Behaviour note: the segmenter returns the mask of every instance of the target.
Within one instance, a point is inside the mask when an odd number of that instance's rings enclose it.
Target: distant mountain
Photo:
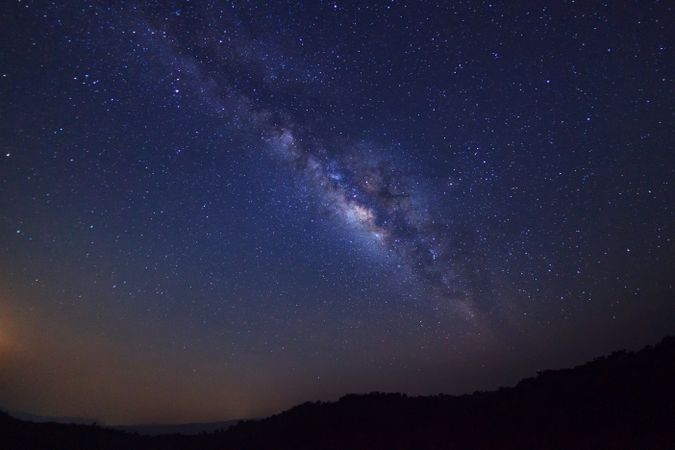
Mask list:
[[[261,450],[348,449],[352,450],[519,449],[631,449],[672,450],[675,446],[675,337],[668,337],[658,345],[635,352],[618,352],[572,369],[540,372],[536,377],[523,380],[514,387],[462,396],[409,397],[399,394],[348,395],[334,403],[306,403],[266,419],[240,422],[226,430],[195,436],[176,435],[146,436],[92,426],[31,423],[0,414],[0,449],[182,449]]]
[[[96,422],[96,420],[78,417],[62,416],[44,416],[18,411],[10,411],[9,413],[12,417],[29,422],[42,423],[50,422],[51,423],[74,424],[92,424]]]
[[[170,434],[197,435],[195,434],[210,433],[225,430],[239,422],[236,419],[230,421],[226,421],[202,423],[175,424],[167,425],[143,425],[121,426],[115,426],[110,428],[133,433],[150,436],[154,436]]]
[[[169,434],[175,434],[192,435],[222,431],[227,429],[239,422],[238,420],[231,420],[229,421],[208,422],[202,423],[172,424],[166,424],[162,425],[156,424],[129,425],[111,426],[109,428],[147,436],[155,436]],[[44,416],[18,411],[9,411],[8,414],[14,418],[29,422],[87,425],[98,424],[98,420],[78,417],[62,416]]]

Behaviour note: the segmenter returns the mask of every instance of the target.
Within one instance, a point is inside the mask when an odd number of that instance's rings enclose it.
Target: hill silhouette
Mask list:
[[[667,337],[658,345],[635,352],[617,352],[572,369],[545,371],[510,388],[461,396],[410,397],[400,394],[347,395],[336,402],[306,403],[265,419],[240,422],[227,430],[193,436],[178,435],[146,436],[94,426],[35,423],[22,421],[5,414],[0,415],[0,447],[10,449],[221,449],[229,450],[302,449],[547,449],[675,449],[675,337]]]

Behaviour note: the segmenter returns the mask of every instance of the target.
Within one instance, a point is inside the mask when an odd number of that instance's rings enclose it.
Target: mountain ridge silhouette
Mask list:
[[[349,394],[334,402],[306,402],[264,419],[241,421],[227,430],[193,436],[175,434],[156,436],[146,436],[94,426],[22,422],[5,414],[0,415],[0,447],[10,449],[215,449],[261,450],[304,449],[402,449],[631,449],[636,448],[675,449],[675,337],[665,337],[659,344],[635,352],[619,351],[570,369],[546,370],[511,387],[459,396],[444,395],[412,397],[394,393]]]

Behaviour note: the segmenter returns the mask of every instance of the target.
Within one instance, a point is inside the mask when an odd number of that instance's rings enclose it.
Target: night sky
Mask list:
[[[541,369],[566,367],[623,347],[639,348],[675,331],[674,254],[675,194],[675,4],[665,1],[605,2],[270,2],[183,1],[161,2],[6,1],[0,7],[0,407],[14,411],[85,417],[109,423],[159,423],[219,420],[267,415],[308,400],[331,400],[349,392],[400,391],[410,394],[463,393],[510,384]]]

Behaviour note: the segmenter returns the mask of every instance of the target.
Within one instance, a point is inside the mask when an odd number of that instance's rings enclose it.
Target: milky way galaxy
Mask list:
[[[229,38],[227,50],[224,55],[217,35],[223,34],[222,27],[207,23],[201,31],[204,41],[197,44],[201,52],[211,55],[207,63],[201,65],[183,49],[193,49],[195,44],[182,42],[180,33],[167,24],[161,31],[146,22],[141,26],[151,32],[141,39],[151,52],[154,47],[166,67],[174,70],[166,77],[189,77],[194,91],[203,97],[203,104],[226,120],[234,120],[249,132],[258,133],[272,155],[285,160],[292,169],[303,175],[303,181],[319,192],[328,209],[347,225],[361,231],[380,246],[385,254],[395,255],[435,291],[466,313],[473,308],[471,292],[453,264],[452,247],[453,231],[446,221],[441,226],[415,203],[414,186],[415,181],[403,175],[393,162],[387,160],[385,151],[375,151],[365,143],[342,143],[342,148],[332,152],[327,150],[320,137],[305,127],[305,139],[296,139],[290,114],[281,103],[272,110],[251,100],[248,94],[237,88],[237,80],[222,80],[219,74],[229,72],[244,59],[249,66],[263,68],[258,72],[244,74],[248,84],[253,76],[260,76],[259,83],[273,91],[276,77],[271,77],[268,59],[284,59],[284,54],[271,57],[270,53],[257,50],[259,44],[243,38]],[[214,68],[207,68],[214,60],[218,61]]]

